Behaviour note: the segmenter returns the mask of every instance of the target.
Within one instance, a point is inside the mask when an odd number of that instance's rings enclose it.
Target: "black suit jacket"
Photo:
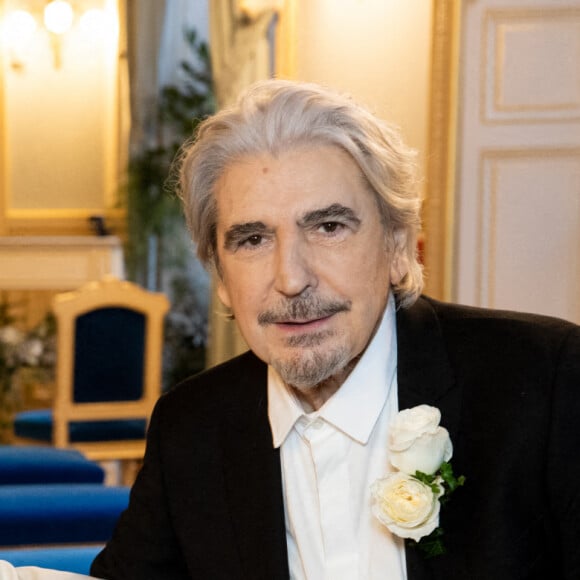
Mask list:
[[[580,580],[580,328],[556,319],[459,307],[421,298],[412,308],[397,313],[399,406],[405,408],[425,403],[439,407],[454,444],[453,464],[457,474],[464,474],[468,480],[442,509],[441,524],[445,531],[446,554],[426,561],[412,546],[406,549],[408,580]],[[273,449],[267,413],[266,365],[248,353],[187,381],[160,399],[151,419],[145,463],[133,488],[128,510],[121,517],[111,541],[94,562],[91,574],[112,580],[185,579],[222,580],[276,580],[288,577],[279,450]]]

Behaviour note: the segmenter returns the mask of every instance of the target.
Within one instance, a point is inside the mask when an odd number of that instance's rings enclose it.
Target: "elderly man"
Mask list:
[[[415,252],[421,205],[413,175],[413,158],[397,133],[350,100],[314,85],[269,80],[251,88],[235,106],[205,121],[195,140],[183,150],[181,186],[186,215],[201,259],[216,269],[220,299],[229,307],[251,351],[185,382],[160,399],[151,421],[145,462],[112,540],[94,562],[92,574],[112,580],[187,579],[427,580],[580,579],[580,328],[556,319],[446,305],[421,296],[422,276]]]

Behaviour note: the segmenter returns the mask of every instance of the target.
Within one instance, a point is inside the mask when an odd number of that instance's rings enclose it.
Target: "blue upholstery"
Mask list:
[[[89,575],[91,563],[103,547],[103,544],[87,546],[53,546],[45,548],[19,548],[0,550],[0,559],[9,562],[15,567],[24,566],[34,566],[80,574]]]
[[[74,377],[74,401],[78,403],[109,401],[127,401],[141,399],[143,392],[143,384],[146,318],[142,313],[126,308],[111,308],[98,308],[78,317],[75,324]]]
[[[75,321],[75,341],[73,379],[74,403],[131,401],[137,401],[143,396],[146,317],[140,312],[126,308],[108,307],[94,310],[80,316]],[[70,422],[69,427],[69,439],[71,443],[125,440],[144,440],[146,432],[146,419]],[[19,412],[14,419],[14,432],[17,437],[42,441],[49,443],[53,441],[53,417],[50,409]]]
[[[87,458],[95,460],[139,460],[143,458],[146,441],[146,425],[162,388],[163,318],[169,307],[167,297],[161,293],[149,292],[132,283],[106,275],[102,280],[90,282],[73,292],[67,292],[56,295],[53,301],[53,310],[57,325],[57,352],[55,390],[52,413],[48,411],[17,413],[14,419],[14,443],[29,444],[35,441],[51,444],[59,448],[72,447],[82,452]]]
[[[26,447],[18,446],[0,445],[0,485],[30,484],[41,483],[104,483],[104,470],[97,464],[88,460],[78,451],[34,446]]]
[[[0,546],[9,546],[41,544],[102,543],[109,539],[119,515],[128,505],[129,487],[110,487],[94,484],[50,484],[48,485],[10,485],[0,486]]]
[[[74,443],[98,441],[133,440],[144,439],[146,431],[146,419],[134,419],[132,420],[118,420],[71,422],[69,426],[69,440]],[[17,414],[14,421],[14,432],[16,436],[48,442],[52,442],[52,412],[49,408],[40,410],[24,411]]]

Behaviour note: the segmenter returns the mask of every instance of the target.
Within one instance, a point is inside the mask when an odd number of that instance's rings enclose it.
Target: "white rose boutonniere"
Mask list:
[[[430,557],[444,552],[442,537],[443,532],[439,526],[439,514],[441,505],[457,487],[463,485],[465,480],[463,476],[455,478],[450,462],[453,450],[448,431],[439,425],[441,415],[438,409],[425,404],[399,412],[392,423],[389,434],[389,457],[391,463],[398,471],[376,481],[371,487],[372,507],[374,516],[395,535],[408,539],[415,543]]]
[[[453,449],[449,434],[445,428],[439,426],[441,415],[439,409],[426,405],[421,405],[410,409],[403,410],[397,414],[390,428],[389,439],[390,462],[393,466],[403,472],[412,475],[417,471],[430,475],[436,472],[442,464],[451,458]]]
[[[385,478],[376,481],[371,488],[371,492],[374,499],[373,512],[380,522],[395,534],[404,538],[409,538],[419,542],[421,538],[430,534],[438,527],[440,504],[438,500],[440,493],[435,493],[430,486],[405,473],[397,472]]]

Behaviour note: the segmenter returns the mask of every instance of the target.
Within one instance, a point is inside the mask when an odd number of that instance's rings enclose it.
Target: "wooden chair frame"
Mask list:
[[[164,294],[149,292],[132,283],[111,277],[107,277],[101,281],[88,283],[77,290],[56,295],[53,302],[53,309],[57,322],[57,349],[56,386],[53,407],[53,446],[79,449],[87,458],[98,461],[117,459],[139,459],[144,456],[145,440],[123,440],[88,442],[69,442],[69,422],[74,421],[86,421],[136,419],[149,419],[154,406],[161,393],[162,349],[164,316],[169,308],[169,302]],[[75,324],[79,316],[98,309],[115,307],[131,309],[144,315],[146,319],[144,362],[144,381],[142,397],[136,401],[80,403],[74,401],[74,384]]]

